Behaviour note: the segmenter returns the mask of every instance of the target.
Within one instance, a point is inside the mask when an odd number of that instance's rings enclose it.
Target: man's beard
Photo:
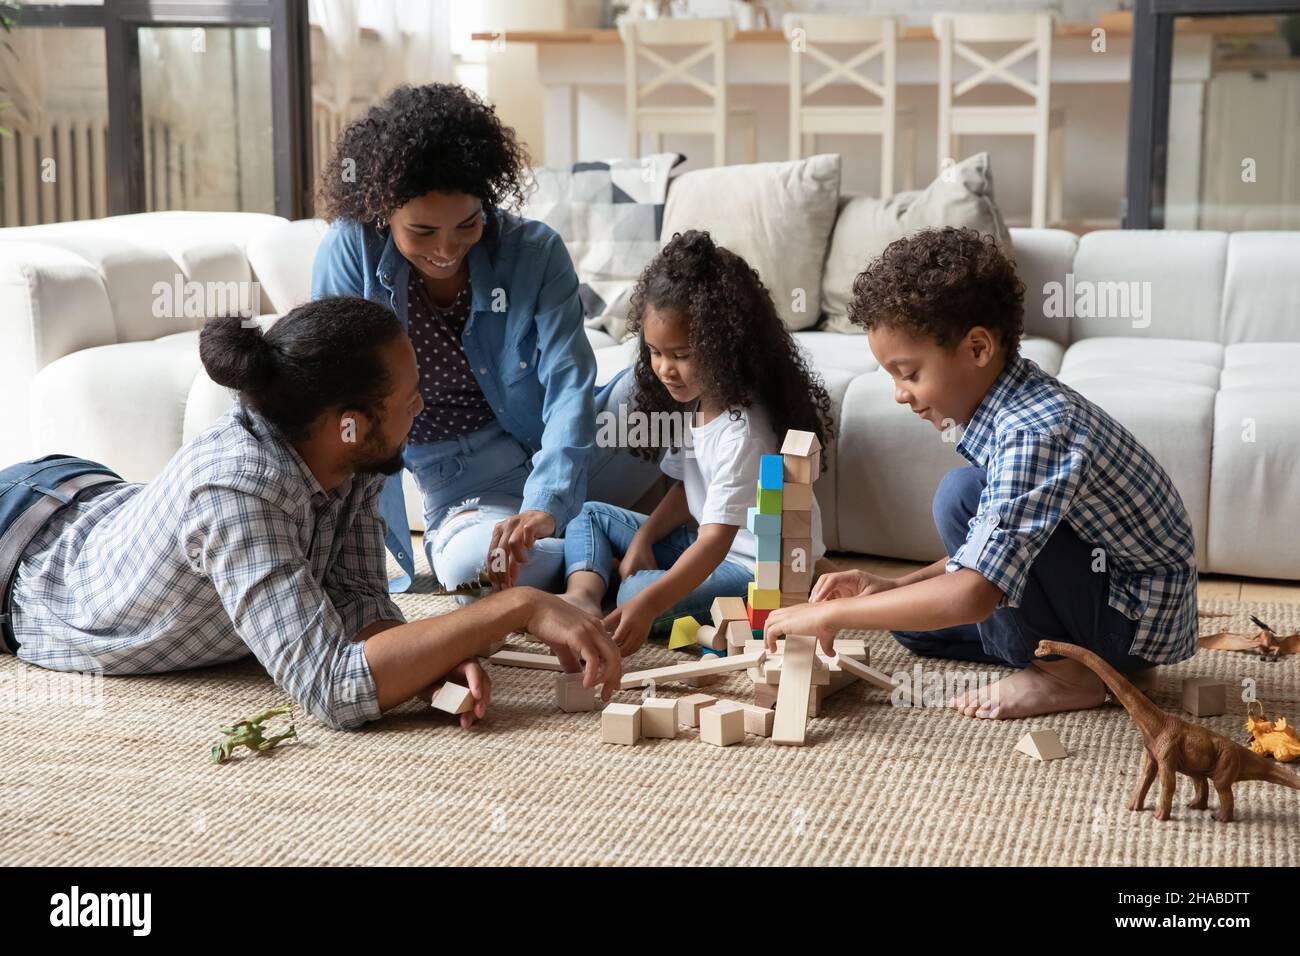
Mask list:
[[[404,451],[406,443],[404,439],[394,452],[389,452],[368,439],[366,443],[358,452],[358,458],[354,466],[357,473],[392,475],[399,473],[404,468]],[[377,437],[376,432],[372,432],[372,436]]]

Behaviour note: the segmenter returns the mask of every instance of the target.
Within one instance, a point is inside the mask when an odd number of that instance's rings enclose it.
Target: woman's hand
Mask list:
[[[540,591],[526,626],[529,636],[547,645],[556,655],[564,671],[570,674],[585,669],[583,687],[590,688],[603,683],[601,697],[606,703],[619,687],[622,673],[621,656],[599,619],[578,609],[554,595]]]
[[[633,538],[618,567],[619,575],[622,580],[627,580],[640,570],[657,570],[657,564],[654,556],[652,544],[644,541],[639,531]]]
[[[441,684],[448,680],[468,688],[475,701],[474,708],[458,716],[462,728],[467,729],[478,720],[485,719],[491,696],[491,680],[476,658],[470,658],[460,663],[445,674],[443,678],[421,691],[417,696],[429,703]]]
[[[549,513],[531,509],[495,524],[488,552],[487,565],[489,580],[495,590],[503,590],[514,585],[517,579],[519,565],[527,563],[529,552],[538,539],[552,536],[555,531],[555,520]]]
[[[849,570],[823,575],[818,579],[810,595],[810,602],[815,603],[849,597],[878,593],[898,586],[898,580],[883,577],[859,570]]]
[[[776,653],[776,640],[791,635],[809,635],[817,637],[826,656],[834,656],[834,640],[839,628],[832,623],[831,604],[823,602],[816,604],[803,604],[772,610],[766,620],[764,631],[765,648],[770,653]]]
[[[613,642],[623,657],[629,656],[643,645],[658,615],[653,610],[635,598],[626,604],[616,608],[604,618],[604,626],[612,632]]]

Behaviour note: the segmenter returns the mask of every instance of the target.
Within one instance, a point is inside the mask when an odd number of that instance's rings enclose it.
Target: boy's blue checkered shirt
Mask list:
[[[1033,362],[1018,355],[1010,360],[974,413],[956,450],[969,461],[987,470],[987,480],[966,541],[945,565],[948,571],[971,567],[1004,592],[1002,606],[1019,607],[1032,562],[1062,520],[1084,541],[1096,547],[1096,568],[1110,573],[1109,604],[1137,623],[1131,653],[1158,663],[1172,663],[1191,657],[1197,645],[1196,571],[1193,533],[1185,506],[1165,471],[1127,429],[1096,405],[1046,373]]]

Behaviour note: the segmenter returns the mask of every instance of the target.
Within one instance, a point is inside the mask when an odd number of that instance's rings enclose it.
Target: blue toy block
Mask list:
[[[781,534],[781,514],[762,514],[757,507],[750,507],[747,512],[747,528],[758,537],[773,536],[779,539]]]
[[[764,490],[779,491],[783,489],[784,480],[783,475],[783,455],[763,455],[760,459],[759,487]]]
[[[756,535],[757,561],[782,561],[782,538],[768,535]]]

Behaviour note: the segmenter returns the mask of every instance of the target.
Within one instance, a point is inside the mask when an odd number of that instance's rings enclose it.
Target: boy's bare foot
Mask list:
[[[599,619],[603,617],[603,613],[599,605],[583,594],[567,592],[556,596],[577,609],[593,616]]]
[[[1023,669],[987,687],[971,689],[950,699],[950,706],[966,716],[990,719],[1013,719],[1102,706],[1106,695],[1106,687],[1090,670],[1074,661],[1062,660],[1053,662],[1035,661]]]

